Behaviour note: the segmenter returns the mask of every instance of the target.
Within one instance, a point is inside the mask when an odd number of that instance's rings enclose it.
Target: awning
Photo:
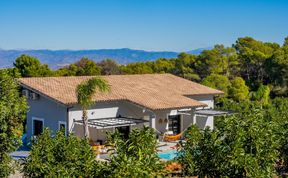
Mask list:
[[[114,118],[109,118],[93,119],[89,119],[88,122],[88,126],[91,127],[97,128],[99,129],[112,128],[125,126],[129,126],[133,125],[146,123],[150,121],[148,121],[143,119],[130,118],[126,117],[116,117]],[[74,120],[75,123],[83,125],[83,120]]]
[[[228,115],[235,114],[236,112],[229,110],[226,111],[222,110],[206,109],[202,109],[200,110],[196,110],[195,113],[196,115],[207,116],[219,116]]]

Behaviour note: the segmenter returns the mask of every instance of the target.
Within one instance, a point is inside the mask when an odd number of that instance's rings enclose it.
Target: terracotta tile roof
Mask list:
[[[140,74],[138,75],[120,75],[100,76],[106,79],[111,87],[110,93],[105,94],[99,93],[95,95],[94,100],[99,101],[125,100],[153,110],[173,108],[196,107],[201,106],[205,106],[205,104],[187,97],[185,96],[189,95],[222,94],[223,92],[202,85],[170,74]],[[72,77],[46,77],[24,78],[20,78],[19,80],[22,86],[29,88],[66,105],[77,104],[77,98],[75,92],[77,85],[86,80],[94,76],[74,76]]]

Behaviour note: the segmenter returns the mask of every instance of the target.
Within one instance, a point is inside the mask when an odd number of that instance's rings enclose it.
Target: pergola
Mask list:
[[[148,120],[132,118],[124,117],[115,117],[111,118],[107,118],[93,119],[89,119],[88,121],[88,125],[89,127],[93,127],[99,129],[113,128],[118,127],[129,126],[134,125],[141,124],[149,122]],[[83,125],[83,120],[74,120],[75,123]]]
[[[195,113],[196,115],[203,116],[220,116],[227,115],[231,115],[236,113],[235,111],[227,110],[226,111],[222,110],[206,109],[199,109],[201,110],[196,110]]]

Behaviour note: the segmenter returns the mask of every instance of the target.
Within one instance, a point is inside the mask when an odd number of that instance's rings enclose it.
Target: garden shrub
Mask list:
[[[32,146],[30,154],[28,158],[25,162],[23,171],[25,176],[30,177],[93,177],[95,165],[96,163],[95,159],[95,155],[91,149],[90,145],[86,139],[80,139],[73,135],[65,136],[64,132],[60,131],[57,133],[55,137],[51,137],[51,131],[45,129],[44,133],[36,138]]]

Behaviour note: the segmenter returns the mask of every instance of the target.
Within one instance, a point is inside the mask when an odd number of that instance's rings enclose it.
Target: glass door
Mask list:
[[[173,134],[179,134],[181,131],[181,127],[180,129],[181,125],[181,122],[180,115],[171,115],[173,116],[168,116],[169,124],[169,131],[173,131]]]

